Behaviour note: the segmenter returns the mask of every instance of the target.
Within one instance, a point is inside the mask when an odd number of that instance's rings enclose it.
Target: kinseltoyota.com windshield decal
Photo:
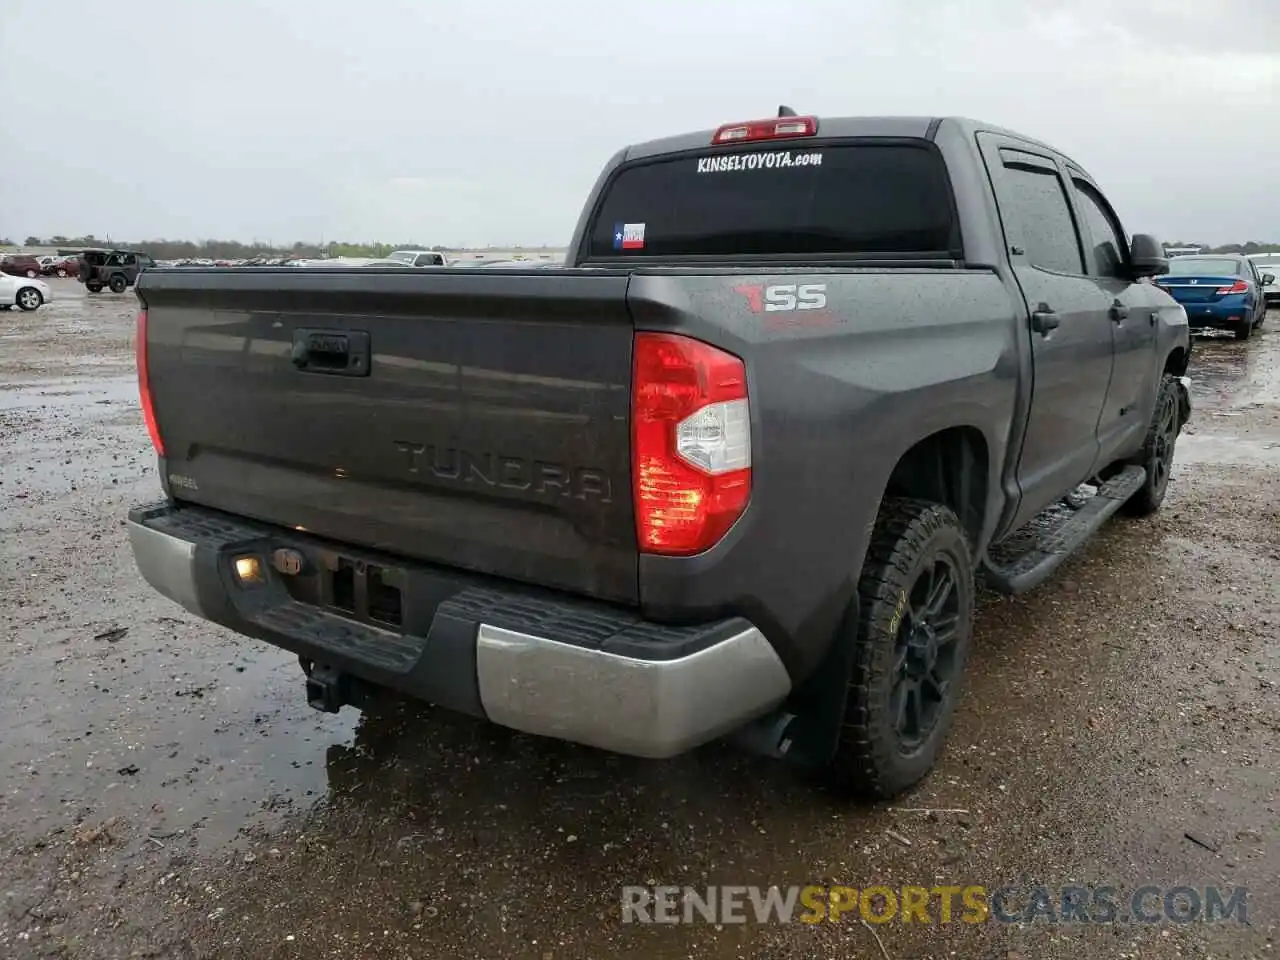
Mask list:
[[[741,154],[712,156],[697,158],[697,173],[702,174],[817,166],[821,165],[823,154],[819,152],[770,151]]]

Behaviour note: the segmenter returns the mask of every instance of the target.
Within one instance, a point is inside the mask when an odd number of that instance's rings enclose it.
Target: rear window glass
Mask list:
[[[1239,261],[1219,258],[1185,257],[1176,257],[1169,260],[1169,273],[1177,275],[1222,275],[1233,276],[1240,275],[1242,267]]]
[[[805,148],[758,147],[748,150],[709,150],[704,154],[644,163],[623,169],[608,187],[591,231],[590,258],[773,255],[949,255],[959,247],[949,181],[942,158],[924,145],[815,145]]]

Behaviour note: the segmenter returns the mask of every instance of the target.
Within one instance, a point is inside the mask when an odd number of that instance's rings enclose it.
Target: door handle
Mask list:
[[[1033,330],[1045,336],[1050,332],[1060,326],[1060,316],[1046,304],[1041,303],[1031,315],[1031,325]]]
[[[1123,304],[1118,299],[1110,306],[1109,315],[1113,322],[1120,323],[1129,316],[1130,312],[1129,308]]]

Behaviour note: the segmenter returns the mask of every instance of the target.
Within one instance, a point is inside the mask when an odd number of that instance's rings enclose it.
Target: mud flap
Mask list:
[[[1189,422],[1192,410],[1190,394],[1190,387],[1191,381],[1189,377],[1183,376],[1178,378],[1178,393],[1180,417],[1179,430]]]
[[[825,769],[835,756],[845,715],[850,679],[852,675],[855,645],[853,641],[859,621],[860,599],[855,587],[848,600],[841,624],[820,665],[797,693],[799,704],[798,715],[785,729],[785,737],[790,741],[780,753],[795,766],[813,771]]]

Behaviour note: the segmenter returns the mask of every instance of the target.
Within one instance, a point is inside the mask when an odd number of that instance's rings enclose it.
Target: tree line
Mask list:
[[[1253,241],[1240,244],[1228,244],[1216,246],[1192,242],[1188,243],[1180,242],[1164,244],[1168,248],[1191,247],[1199,247],[1203,253],[1210,253],[1225,254],[1229,253],[1244,254],[1280,253],[1280,244],[1274,243],[1261,243]]]

